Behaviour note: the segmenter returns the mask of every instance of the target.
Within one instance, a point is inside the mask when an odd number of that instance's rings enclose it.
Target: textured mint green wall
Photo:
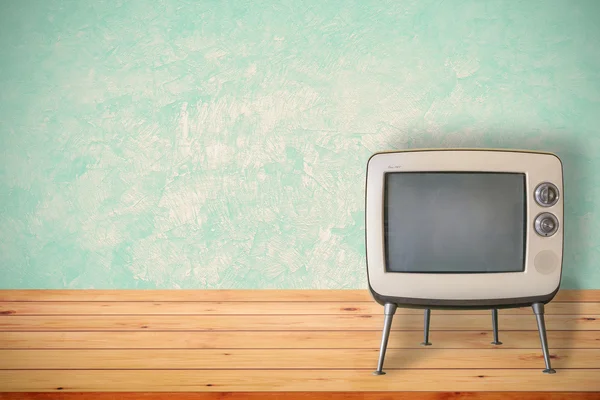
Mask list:
[[[482,1],[261,1],[93,0],[1,0],[0,11],[0,288],[365,288],[363,206],[365,164],[371,152],[418,147],[491,147],[538,149],[557,152],[565,163],[566,247],[563,281],[565,288],[600,288],[600,151],[600,1]]]

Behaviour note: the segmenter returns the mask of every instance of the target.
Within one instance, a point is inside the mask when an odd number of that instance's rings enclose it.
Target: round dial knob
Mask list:
[[[545,182],[537,186],[535,192],[535,200],[539,205],[544,207],[548,207],[552,206],[557,203],[559,196],[559,192],[557,187],[551,183]]]
[[[556,216],[550,213],[542,213],[536,217],[535,222],[535,229],[536,233],[542,236],[546,237],[551,236],[557,232],[559,224]]]

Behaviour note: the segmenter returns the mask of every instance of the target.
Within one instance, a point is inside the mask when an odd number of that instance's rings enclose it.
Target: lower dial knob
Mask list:
[[[558,218],[557,220],[556,216],[550,213],[542,213],[536,217],[534,225],[536,233],[542,236],[547,237],[551,236],[557,232],[559,225]]]

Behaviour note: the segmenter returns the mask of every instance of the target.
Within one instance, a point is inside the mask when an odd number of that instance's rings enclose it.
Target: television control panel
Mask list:
[[[555,185],[549,182],[543,182],[536,187],[534,194],[535,201],[540,207],[549,208],[557,204],[559,197],[559,190]],[[543,212],[536,216],[534,223],[534,228],[537,234],[544,237],[548,237],[554,235],[558,230],[559,221],[557,217],[550,212]]]

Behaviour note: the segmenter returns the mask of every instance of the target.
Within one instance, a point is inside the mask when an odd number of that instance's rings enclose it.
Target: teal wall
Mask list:
[[[600,288],[600,139],[600,0],[535,1],[302,1],[52,0],[0,0],[0,288],[365,288],[363,200],[366,161],[373,152],[402,148],[463,146],[537,149],[556,152],[563,158],[565,170],[566,241],[563,288]]]

